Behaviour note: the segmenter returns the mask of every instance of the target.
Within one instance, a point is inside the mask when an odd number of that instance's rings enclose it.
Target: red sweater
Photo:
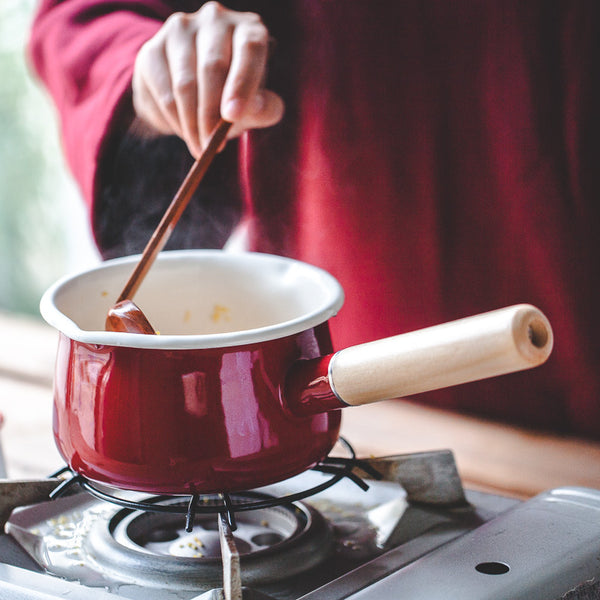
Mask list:
[[[246,217],[250,218],[253,249],[291,255],[326,268],[340,280],[346,291],[347,302],[332,324],[337,348],[521,302],[534,303],[548,315],[555,332],[555,349],[549,363],[538,369],[419,396],[418,401],[539,427],[600,437],[600,321],[596,307],[600,302],[600,152],[600,3],[539,1],[413,0],[373,3],[349,0],[303,0],[276,2],[250,1],[225,4],[262,13],[278,42],[271,84],[286,100],[287,112],[281,125],[248,135],[240,153]],[[123,121],[130,113],[128,90],[136,51],[174,9],[193,11],[202,2],[44,0],[33,26],[31,49],[33,63],[58,105],[66,155],[94,217],[99,185],[98,167],[106,158],[112,136],[123,135]]]

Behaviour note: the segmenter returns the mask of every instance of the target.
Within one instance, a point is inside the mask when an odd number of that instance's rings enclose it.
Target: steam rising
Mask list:
[[[94,210],[93,225],[97,243],[103,258],[108,259],[142,252],[193,162],[185,144],[177,137],[140,138],[128,132],[115,152],[106,151],[97,179],[104,185],[99,191]],[[230,142],[222,153],[217,156],[174,230],[165,249],[188,248],[222,248],[241,216],[241,202],[237,163],[237,145]]]

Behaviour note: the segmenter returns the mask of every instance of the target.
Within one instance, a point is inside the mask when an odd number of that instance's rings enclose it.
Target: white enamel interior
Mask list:
[[[41,314],[47,322],[70,338],[85,343],[161,349],[228,347],[274,339],[298,333],[326,321],[337,313],[343,302],[343,291],[336,279],[323,270],[302,262],[266,254],[212,250],[180,250],[160,253],[133,299],[160,335],[155,336],[104,331],[104,324],[107,312],[117,299],[140,256],[134,256],[108,261],[93,269],[61,279],[45,292],[40,303]]]

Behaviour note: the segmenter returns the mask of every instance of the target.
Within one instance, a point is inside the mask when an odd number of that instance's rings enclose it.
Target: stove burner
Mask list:
[[[162,586],[167,582],[176,581],[179,589],[206,589],[220,585],[223,575],[217,517],[213,514],[200,514],[195,516],[193,533],[186,532],[177,513],[161,513],[121,509],[108,519],[101,519],[96,522],[83,542],[83,549],[108,577],[145,585]],[[332,551],[333,535],[327,521],[315,510],[300,502],[244,512],[238,515],[235,543],[240,556],[240,564],[244,583],[251,585],[287,578],[309,569],[320,563]],[[249,493],[231,495],[234,504],[255,501],[265,494]],[[219,496],[205,496],[202,501],[204,505],[220,504]],[[165,501],[167,506],[186,505],[180,499],[172,498]]]

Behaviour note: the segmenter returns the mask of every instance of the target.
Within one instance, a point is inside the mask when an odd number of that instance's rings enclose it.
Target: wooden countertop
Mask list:
[[[390,401],[367,406],[344,409],[342,435],[352,443],[359,456],[379,456],[447,448],[453,450],[465,487],[525,498],[548,489],[569,485],[600,488],[600,442],[546,434],[425,407],[406,401]],[[52,378],[57,338],[56,331],[35,319],[0,312],[0,412],[4,417],[4,425],[0,434],[7,474],[11,478],[43,477],[62,466],[52,435]]]

